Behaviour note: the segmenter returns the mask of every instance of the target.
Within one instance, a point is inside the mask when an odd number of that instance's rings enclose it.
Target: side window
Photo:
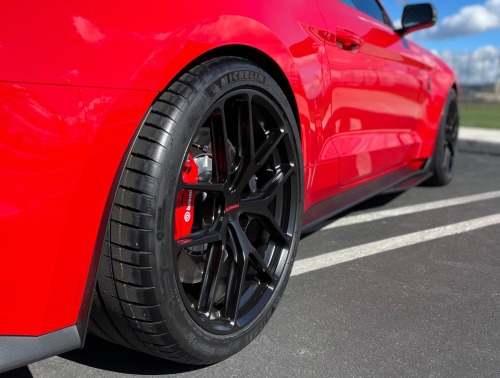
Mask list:
[[[339,0],[342,2],[350,6],[355,8],[364,13],[378,20],[383,23],[393,27],[392,23],[390,19],[381,6],[377,0]]]
[[[354,1],[348,0],[340,0],[341,2],[346,4],[354,8],[356,8],[356,7],[353,2]]]

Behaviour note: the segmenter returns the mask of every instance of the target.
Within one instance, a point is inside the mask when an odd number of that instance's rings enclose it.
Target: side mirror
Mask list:
[[[395,31],[400,35],[403,36],[415,31],[422,29],[428,28],[434,26],[437,20],[437,12],[435,8],[432,4],[428,3],[421,4],[417,4],[409,5],[405,6],[403,13],[402,22],[402,28]]]

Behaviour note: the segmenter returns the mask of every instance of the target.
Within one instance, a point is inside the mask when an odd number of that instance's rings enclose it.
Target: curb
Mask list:
[[[459,151],[483,154],[487,154],[500,155],[500,130],[495,130],[478,128],[464,127],[460,127],[458,145]]]
[[[483,142],[479,141],[463,139],[458,141],[458,147],[460,151],[465,152],[484,154],[500,155],[500,144],[498,143]]]

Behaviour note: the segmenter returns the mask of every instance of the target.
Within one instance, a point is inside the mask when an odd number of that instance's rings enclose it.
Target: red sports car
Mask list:
[[[119,344],[160,357],[192,364],[208,364],[220,361],[244,348],[262,329],[281,299],[293,264],[301,231],[309,229],[349,206],[388,189],[402,189],[426,180],[435,185],[447,184],[453,175],[458,124],[456,76],[443,62],[408,39],[406,34],[435,24],[436,12],[430,3],[406,6],[401,29],[396,30],[379,0],[340,0],[193,1],[186,3],[160,0],[138,1],[0,1],[0,214],[1,246],[0,281],[0,372],[82,346],[87,331]]]

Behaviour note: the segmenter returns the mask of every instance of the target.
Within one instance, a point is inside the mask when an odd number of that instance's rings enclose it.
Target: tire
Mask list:
[[[278,304],[289,277],[299,241],[303,201],[303,166],[297,125],[292,110],[277,83],[262,69],[243,59],[227,57],[214,59],[198,65],[182,75],[163,92],[152,105],[139,129],[126,160],[115,196],[101,257],[89,329],[96,335],[122,345],[160,357],[190,364],[212,364],[233,355],[252,341],[263,328]]]
[[[449,94],[441,119],[440,125],[437,136],[434,151],[430,168],[433,174],[424,184],[431,186],[444,186],[451,182],[454,176],[457,154],[457,144],[459,124],[458,100],[456,91],[452,89]]]

